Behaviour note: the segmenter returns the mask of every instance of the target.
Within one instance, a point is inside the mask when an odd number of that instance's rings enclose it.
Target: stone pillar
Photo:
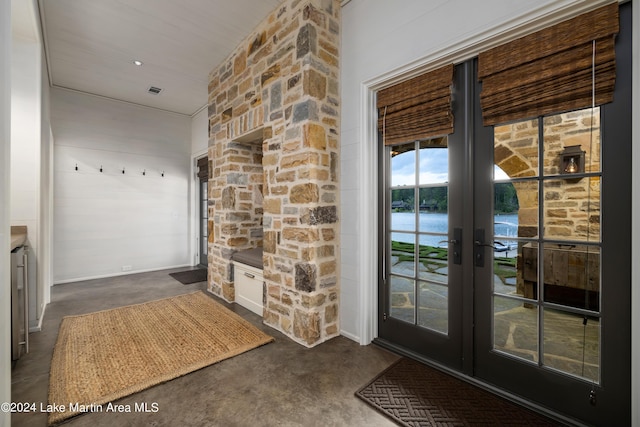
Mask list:
[[[338,213],[339,181],[339,43],[340,4],[338,0],[289,0],[281,4],[236,50],[227,61],[210,74],[209,97],[211,178],[209,184],[211,233],[209,248],[209,289],[229,301],[235,300],[229,258],[233,251],[263,245],[265,293],[264,322],[306,346],[314,346],[338,334],[339,266],[339,217]],[[259,135],[262,145],[251,144]],[[258,157],[262,161],[259,174],[257,161]]]

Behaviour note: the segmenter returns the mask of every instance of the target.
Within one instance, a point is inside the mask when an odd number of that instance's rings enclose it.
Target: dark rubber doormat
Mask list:
[[[458,379],[411,359],[402,358],[380,374],[369,383],[354,394],[362,400],[400,425],[405,426],[472,426],[476,425],[495,426],[557,426],[561,424]]]
[[[174,273],[170,273],[170,276],[182,283],[184,285],[200,282],[207,281],[207,269],[201,268],[199,269],[191,270],[180,272]]]

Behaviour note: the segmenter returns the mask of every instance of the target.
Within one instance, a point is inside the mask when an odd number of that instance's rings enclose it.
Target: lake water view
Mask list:
[[[416,216],[415,212],[392,212],[391,215],[392,240],[409,243],[415,243],[413,234],[397,232],[397,231],[420,232],[435,233],[428,235],[423,235],[419,236],[419,244],[440,247],[447,246],[443,240],[447,240],[448,224],[448,213],[434,213],[420,212],[418,216],[418,224],[416,230]],[[495,236],[517,237],[518,221],[518,214],[500,214],[494,216],[494,232]]]

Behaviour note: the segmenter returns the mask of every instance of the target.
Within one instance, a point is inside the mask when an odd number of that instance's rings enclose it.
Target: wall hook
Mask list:
[[[164,177],[164,171],[162,171],[161,174],[162,177]]]
[[[77,172],[78,170],[78,166],[76,162],[75,169]]]
[[[102,173],[103,171],[103,167],[101,164],[99,171]]]
[[[147,175],[146,174],[146,169],[144,169],[142,173],[143,176]]]
[[[125,169],[123,166],[122,173],[123,174],[125,174]]]

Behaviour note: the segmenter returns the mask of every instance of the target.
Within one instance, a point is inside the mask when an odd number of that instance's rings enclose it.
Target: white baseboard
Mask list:
[[[340,330],[340,335],[353,341],[360,344],[360,337],[350,333],[343,330]]]
[[[191,267],[193,266],[189,264],[180,264],[182,265],[166,266],[148,269],[135,270],[124,272],[109,273],[103,275],[89,276],[77,278],[54,281],[53,286],[57,285],[76,282],[99,279],[112,277],[123,276],[142,273],[165,270],[169,269]]]

